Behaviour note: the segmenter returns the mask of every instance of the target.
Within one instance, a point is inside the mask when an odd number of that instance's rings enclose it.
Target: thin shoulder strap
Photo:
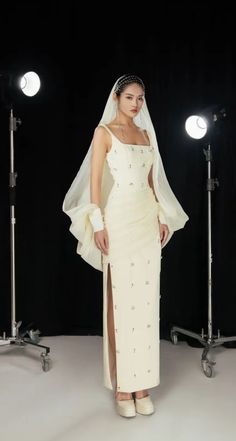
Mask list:
[[[104,127],[109,134],[113,137],[113,133],[112,132],[104,123],[101,123],[98,125]]]
[[[144,139],[145,139],[145,142],[149,141],[148,142],[149,144],[148,145],[150,146],[150,136],[147,130],[142,130],[142,134]]]

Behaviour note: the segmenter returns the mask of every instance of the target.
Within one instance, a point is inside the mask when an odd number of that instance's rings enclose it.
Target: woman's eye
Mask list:
[[[127,96],[127,98],[126,96],[127,100],[133,100],[134,99],[135,101],[135,98],[131,96]],[[138,97],[138,100],[142,102],[143,101],[143,97]]]

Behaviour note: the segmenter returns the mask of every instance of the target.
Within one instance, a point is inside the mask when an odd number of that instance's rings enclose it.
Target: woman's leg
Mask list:
[[[115,338],[114,325],[113,304],[113,300],[111,282],[110,265],[108,265],[108,283],[107,287],[108,299],[108,313],[107,317],[108,329],[109,353],[109,357],[110,369],[112,377],[116,379],[116,357]],[[115,395],[117,400],[129,399],[133,398],[131,393],[123,392],[117,392],[117,390]],[[117,385],[117,381],[115,381],[116,386]]]
[[[139,399],[149,395],[149,394],[148,390],[141,390],[139,391],[135,391],[135,397]]]

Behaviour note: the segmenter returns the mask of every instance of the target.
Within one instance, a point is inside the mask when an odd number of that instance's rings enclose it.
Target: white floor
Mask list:
[[[139,414],[134,418],[127,419],[117,415],[112,392],[103,386],[102,357],[102,336],[57,336],[41,338],[40,344],[50,347],[51,368],[47,373],[42,370],[40,355],[42,351],[29,345],[22,348],[15,345],[0,347],[0,441],[100,441],[124,441],[133,439],[135,441],[236,441],[236,350],[221,347],[211,349],[211,357],[216,361],[214,377],[208,378],[201,372],[200,362],[203,348],[192,348],[182,341],[175,345],[165,340],[161,340],[161,385],[149,390],[157,411],[151,416],[143,416]]]

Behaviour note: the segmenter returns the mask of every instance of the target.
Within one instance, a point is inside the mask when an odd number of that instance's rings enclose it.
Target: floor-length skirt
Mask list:
[[[104,385],[108,388],[128,392],[150,388],[159,385],[160,311],[160,286],[161,248],[158,218],[157,203],[152,189],[148,186],[142,190],[136,191],[125,191],[113,189],[110,195],[104,212],[105,222],[109,238],[109,255],[103,255],[103,345]],[[108,277],[108,264],[110,266],[113,306],[115,342],[116,372],[116,379],[111,370],[111,349],[109,345],[108,322],[108,291],[107,287]]]

